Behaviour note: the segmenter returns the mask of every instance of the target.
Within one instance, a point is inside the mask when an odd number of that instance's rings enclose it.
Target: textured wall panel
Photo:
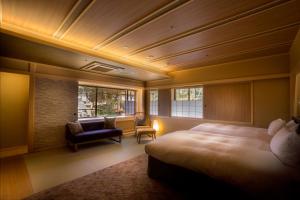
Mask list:
[[[74,119],[74,113],[77,113],[77,102],[78,84],[76,81],[64,80],[57,80],[38,77],[40,78],[36,78],[35,85],[35,125],[34,146],[34,150],[37,151],[48,149],[65,145],[65,140],[64,136],[65,128],[65,124],[69,121]]]

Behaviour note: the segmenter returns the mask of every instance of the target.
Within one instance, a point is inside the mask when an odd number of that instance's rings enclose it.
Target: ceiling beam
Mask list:
[[[105,52],[100,51],[96,51],[86,47],[62,40],[57,40],[50,36],[46,36],[20,27],[15,25],[3,23],[1,27],[0,32],[18,37],[42,44],[49,45],[55,47],[61,48],[66,50],[78,52],[87,55],[93,56],[111,61],[131,67],[144,70],[158,74],[165,77],[168,77],[167,73],[161,70],[156,66],[133,60],[129,59]]]
[[[58,39],[62,39],[69,31],[79,20],[87,11],[96,1],[97,0],[78,0],[67,15],[62,22],[59,27],[53,35],[53,37],[57,38]]]

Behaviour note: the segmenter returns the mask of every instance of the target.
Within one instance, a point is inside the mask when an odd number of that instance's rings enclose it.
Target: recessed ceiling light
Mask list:
[[[153,55],[150,55],[145,58],[150,59],[154,57]]]

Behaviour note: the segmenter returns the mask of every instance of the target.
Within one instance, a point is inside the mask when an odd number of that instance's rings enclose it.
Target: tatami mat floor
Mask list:
[[[144,144],[150,141],[145,139],[141,144],[137,144],[135,136],[128,136],[123,138],[122,144],[104,140],[98,143],[81,146],[80,147],[78,152],[71,152],[67,147],[29,154],[18,159],[23,161],[23,168],[27,170],[29,181],[25,179],[25,183],[30,184],[31,191],[23,194],[19,198],[23,198],[30,193],[35,193],[57,185],[80,177],[102,169],[107,167],[129,159],[144,153]],[[3,179],[4,184],[6,184],[6,188],[9,188],[13,191],[22,190],[22,188],[11,188],[13,187],[18,187],[13,183],[10,187],[6,181],[10,179]],[[7,190],[4,199],[11,199],[12,195],[6,194],[10,192]],[[3,161],[4,165],[9,165],[8,161]],[[18,199],[15,195],[13,199]],[[10,176],[8,173],[6,177]]]

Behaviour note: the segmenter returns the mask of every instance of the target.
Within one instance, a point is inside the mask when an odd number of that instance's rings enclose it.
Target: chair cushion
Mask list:
[[[155,133],[157,131],[155,129],[151,128],[139,128],[138,130],[137,128],[137,133],[138,135],[141,134]]]
[[[106,138],[119,136],[122,135],[122,130],[120,129],[102,129],[100,130],[86,131],[78,134],[76,135],[71,136],[69,139],[74,143],[79,143],[89,141]]]

